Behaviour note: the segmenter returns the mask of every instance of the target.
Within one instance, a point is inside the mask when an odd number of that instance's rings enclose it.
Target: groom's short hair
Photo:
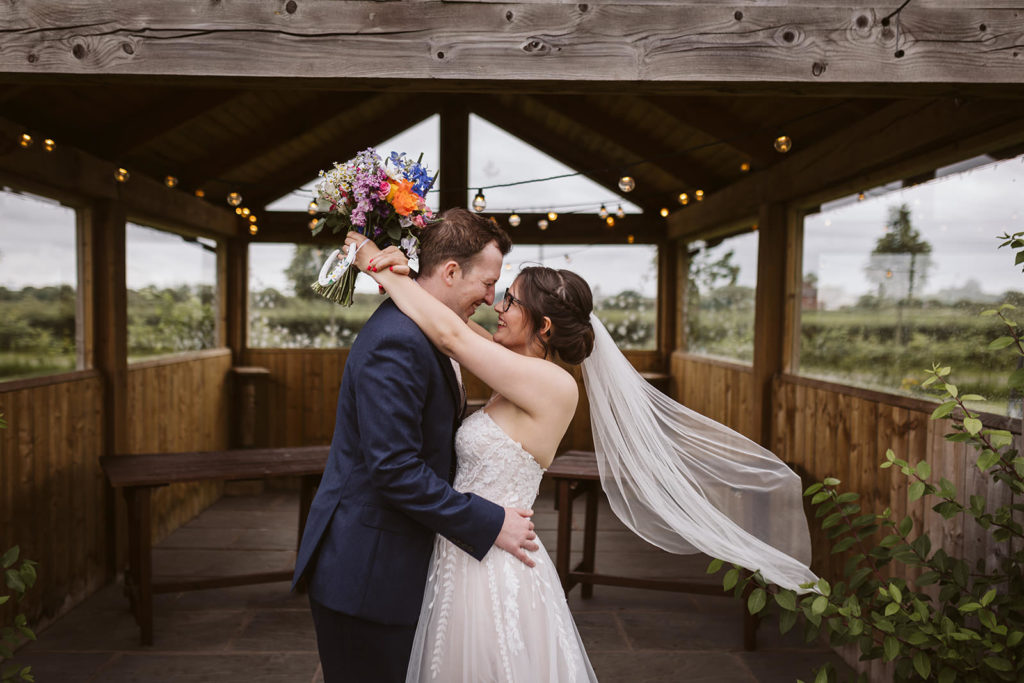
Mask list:
[[[436,268],[448,261],[455,260],[464,271],[470,269],[473,258],[483,250],[489,242],[495,242],[503,257],[508,253],[512,245],[510,237],[496,222],[463,208],[452,208],[441,214],[439,220],[431,224],[420,232],[419,274],[425,276],[430,276]]]

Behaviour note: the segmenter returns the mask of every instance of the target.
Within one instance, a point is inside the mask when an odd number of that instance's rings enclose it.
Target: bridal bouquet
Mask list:
[[[356,231],[370,239],[382,249],[390,245],[399,246],[410,260],[416,257],[419,245],[418,233],[434,215],[425,202],[426,195],[436,179],[436,174],[432,177],[421,163],[422,157],[414,161],[403,153],[392,152],[387,159],[382,159],[373,148],[368,148],[343,164],[335,163],[333,168],[319,173],[320,181],[316,184],[315,210],[322,215],[311,228],[314,235],[329,226],[334,234]],[[351,306],[357,272],[349,267],[355,256],[355,248],[343,260],[335,249],[323,265],[317,281],[311,285],[314,290],[325,298],[345,306]]]

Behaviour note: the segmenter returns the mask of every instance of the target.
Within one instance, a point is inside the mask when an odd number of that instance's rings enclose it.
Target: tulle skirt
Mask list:
[[[437,536],[423,603],[414,641],[406,682],[540,683],[597,681],[565,599],[556,571],[544,547],[531,555],[537,566],[531,569],[511,555],[493,546],[481,562],[460,550],[443,537]]]

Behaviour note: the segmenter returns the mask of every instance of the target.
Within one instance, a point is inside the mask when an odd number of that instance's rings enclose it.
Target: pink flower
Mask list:
[[[412,219],[413,224],[420,228],[425,228],[426,222],[423,215],[415,215]]]

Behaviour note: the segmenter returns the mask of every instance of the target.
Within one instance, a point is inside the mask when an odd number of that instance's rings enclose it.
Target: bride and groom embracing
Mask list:
[[[296,563],[295,581],[306,580],[325,681],[596,681],[555,570],[528,518],[543,475],[573,417],[579,397],[576,379],[554,361],[583,365],[602,484],[614,512],[633,530],[652,543],[674,552],[704,552],[760,571],[768,579],[791,589],[814,580],[798,478],[778,459],[752,442],[656,393],[637,375],[593,314],[590,287],[575,273],[543,267],[523,268],[496,307],[499,327],[493,335],[468,320],[480,304],[491,304],[510,240],[497,224],[463,209],[452,209],[421,233],[420,274],[413,281],[401,252],[379,249],[354,232],[345,240],[358,268],[372,276],[391,295],[366,322],[349,354],[339,396],[335,432],[323,478],[310,510]],[[494,391],[485,407],[461,422],[465,401],[458,367],[466,367]]]

